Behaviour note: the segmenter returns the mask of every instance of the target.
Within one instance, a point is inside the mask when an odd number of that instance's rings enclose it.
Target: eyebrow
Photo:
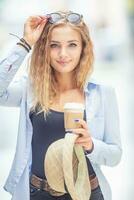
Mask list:
[[[75,42],[80,42],[76,40],[70,40],[66,42],[70,43]],[[58,43],[59,44],[61,42],[52,40],[51,43]]]

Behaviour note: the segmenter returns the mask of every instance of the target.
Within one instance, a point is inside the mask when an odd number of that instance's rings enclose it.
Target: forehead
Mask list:
[[[61,40],[65,41],[72,40],[76,40],[81,41],[81,34],[79,32],[68,25],[63,25],[65,26],[60,26],[53,28],[52,32],[51,33],[51,40],[58,41],[63,41]]]

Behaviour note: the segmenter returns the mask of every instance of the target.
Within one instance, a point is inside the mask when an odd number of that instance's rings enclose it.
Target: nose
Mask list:
[[[61,47],[59,53],[59,57],[62,58],[62,59],[67,57],[68,55],[68,53],[66,47]]]

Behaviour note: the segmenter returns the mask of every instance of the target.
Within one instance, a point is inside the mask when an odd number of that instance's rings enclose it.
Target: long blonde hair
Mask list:
[[[51,33],[54,28],[60,26],[64,26],[68,25],[70,26],[81,34],[82,42],[82,51],[80,59],[78,66],[74,69],[75,77],[74,81],[77,88],[81,90],[83,90],[87,77],[92,73],[93,69],[93,62],[94,58],[93,51],[93,47],[92,42],[90,38],[89,31],[87,26],[83,21],[77,25],[73,25],[68,22],[69,21],[63,20],[62,21],[54,24],[52,24],[48,22],[45,26],[39,39],[34,46],[31,58],[30,65],[29,75],[32,86],[34,99],[32,108],[33,110],[38,106],[40,109],[40,111],[44,111],[47,114],[49,111],[50,106],[53,100],[57,93],[57,85],[55,77],[53,68],[50,65],[50,55],[49,57],[50,50],[49,45]]]

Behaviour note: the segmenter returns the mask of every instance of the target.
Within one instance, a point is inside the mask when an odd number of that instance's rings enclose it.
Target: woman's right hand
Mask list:
[[[34,45],[36,43],[40,36],[46,23],[48,19],[49,18],[45,16],[41,16],[37,15],[38,16],[30,16],[26,21],[24,25],[24,30],[23,37],[30,46]]]

